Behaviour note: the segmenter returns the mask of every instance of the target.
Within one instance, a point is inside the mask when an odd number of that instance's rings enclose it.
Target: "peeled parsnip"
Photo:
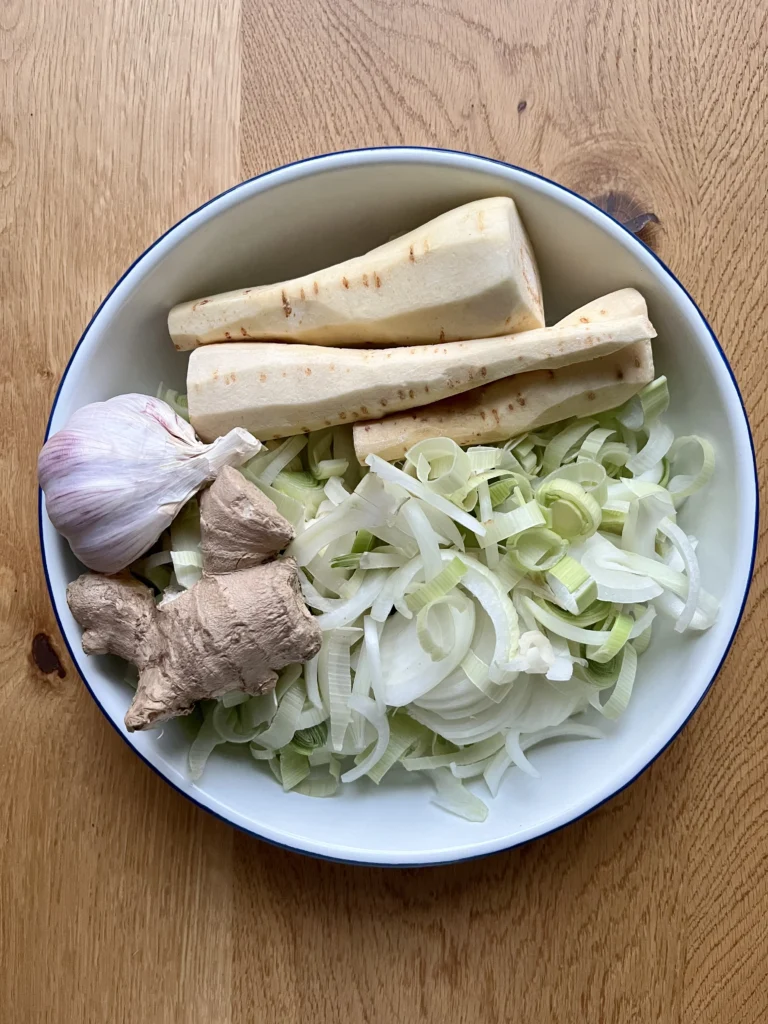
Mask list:
[[[554,369],[608,354],[656,333],[645,315],[601,322],[539,329],[512,336],[407,348],[355,350],[263,343],[206,346],[191,353],[187,378],[190,421],[202,439],[214,438],[238,425],[264,440],[379,416],[455,395],[516,373],[545,368]]]
[[[361,463],[372,453],[390,461],[400,460],[411,446],[423,439],[436,436],[448,436],[461,445],[489,443],[505,439],[571,416],[583,416],[604,411],[623,403],[653,379],[653,360],[650,340],[640,340],[612,354],[558,369],[552,368],[517,374],[459,396],[442,400],[400,415],[387,416],[374,422],[356,423],[353,431],[356,454]],[[647,312],[645,301],[640,293],[630,288],[614,292],[586,304],[564,318],[552,330],[565,330],[580,326],[593,331],[620,321],[615,318],[644,317]],[[645,339],[656,336],[652,328]]]
[[[476,201],[443,214],[424,225],[361,256],[294,280],[234,291],[177,305],[169,314],[168,327],[176,348],[183,350],[218,341],[267,340],[343,346],[370,343],[406,345],[498,336],[544,327],[542,297],[534,255],[513,201],[505,196]]]

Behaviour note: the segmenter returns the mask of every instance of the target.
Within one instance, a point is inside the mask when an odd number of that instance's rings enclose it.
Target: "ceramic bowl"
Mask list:
[[[703,585],[723,602],[716,624],[709,632],[681,637],[660,629],[642,660],[630,708],[601,741],[562,741],[539,747],[530,755],[542,778],[509,772],[484,824],[465,822],[432,805],[430,781],[397,770],[378,788],[365,780],[324,801],[282,791],[270,774],[241,748],[216,751],[199,783],[190,780],[185,769],[189,732],[178,721],[153,732],[127,734],[122,721],[131,696],[123,668],[116,660],[83,656],[78,626],[65,603],[65,585],[82,571],[66,543],[53,529],[41,503],[40,522],[43,559],[51,597],[66,644],[94,700],[136,753],[186,797],[252,835],[309,854],[364,864],[427,865],[490,854],[546,834],[582,816],[632,782],[674,738],[712,685],[734,636],[749,588],[755,549],[757,510],[755,459],[746,415],[731,369],[708,323],[674,275],[642,242],[583,198],[529,171],[471,154],[403,147],[336,153],[285,166],[243,183],[205,204],[159,238],[122,276],[93,317],[68,363],[53,405],[47,432],[59,430],[79,406],[128,391],[155,393],[160,381],[184,389],[186,356],[173,351],[165,320],[171,305],[201,295],[300,275],[362,252],[453,207],[483,197],[506,194],[515,199],[539,261],[549,323],[597,295],[630,285],[644,293],[659,336],[653,345],[658,371],[668,375],[672,400],[668,420],[679,433],[700,432],[714,441],[718,458],[716,476],[704,498],[685,508],[681,523],[699,538]]]

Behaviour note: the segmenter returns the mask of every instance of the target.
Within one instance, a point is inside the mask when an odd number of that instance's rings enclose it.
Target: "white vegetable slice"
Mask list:
[[[398,484],[408,492],[434,507],[479,536],[485,536],[485,529],[475,518],[459,509],[445,498],[432,492],[427,486],[371,453],[365,460],[370,469],[383,480]]]
[[[671,447],[669,453],[669,459],[673,466],[680,455],[688,446],[698,445],[701,451],[702,459],[701,467],[695,474],[677,474],[669,481],[668,488],[676,505],[680,505],[685,499],[699,490],[708,482],[714,472],[715,462],[715,455],[713,445],[705,438],[695,435],[679,437]]]
[[[410,771],[427,770],[441,767],[462,766],[483,761],[504,747],[504,739],[501,735],[497,735],[477,744],[473,744],[458,751],[445,754],[417,757],[411,756],[403,758],[401,763],[406,770]]]
[[[581,419],[567,426],[554,437],[547,445],[544,452],[541,469],[542,474],[546,476],[561,465],[568,451],[584,438],[587,433],[597,426],[597,421],[593,419]]]
[[[269,463],[259,462],[254,466],[254,470],[264,484],[270,485],[274,483],[279,473],[288,466],[291,461],[300,453],[307,444],[307,437],[299,434],[286,439],[277,449],[270,452]]]
[[[401,512],[419,548],[423,564],[425,579],[428,582],[434,579],[442,569],[442,561],[437,538],[430,522],[418,501],[412,497],[401,507]]]
[[[215,747],[224,742],[213,721],[213,715],[215,706],[211,705],[206,711],[202,725],[196,737],[190,746],[188,757],[188,765],[190,777],[195,781],[201,777],[208,759]]]
[[[373,750],[354,767],[341,776],[341,782],[346,783],[355,781],[368,773],[382,758],[389,744],[390,734],[389,724],[385,710],[379,707],[375,701],[367,697],[352,695],[349,699],[349,707],[363,716],[376,729],[377,737]]]
[[[171,525],[171,556],[177,581],[182,588],[189,589],[202,578],[201,539],[199,505],[197,499],[193,498],[187,503]]]
[[[384,622],[388,618],[396,599],[404,598],[407,587],[412,581],[423,569],[423,560],[419,554],[390,575],[381,591],[372,604],[371,611],[372,618],[378,622]],[[412,613],[403,603],[400,609],[405,618],[410,618]]]
[[[622,548],[649,557],[654,557],[656,537],[659,524],[663,518],[674,516],[674,507],[668,495],[664,491],[642,497],[638,497],[629,502],[626,519],[622,531]]]
[[[520,770],[534,778],[540,778],[540,773],[533,766],[526,757],[520,745],[520,734],[519,730],[511,730],[506,734],[505,747],[506,753],[510,759]]]
[[[308,661],[305,666],[305,681],[308,699],[317,708],[322,708],[323,704],[320,694],[318,683],[318,670],[319,654]]]
[[[350,495],[339,476],[330,476],[324,486],[324,491],[327,497],[334,506],[338,506],[344,502]]]
[[[486,529],[486,534],[482,541],[482,546],[486,547],[517,536],[532,528],[542,527],[546,525],[546,520],[537,501],[531,500],[520,507],[506,512],[493,512],[488,520],[484,522]]]
[[[323,700],[329,709],[331,746],[336,751],[341,750],[350,715],[349,701],[351,694],[350,646],[360,637],[362,630],[347,628],[336,628],[330,635],[325,661],[326,672],[321,671],[319,681]],[[324,667],[322,658],[319,667]]]
[[[356,590],[348,599],[339,602],[335,602],[333,607],[316,618],[317,625],[324,631],[332,631],[341,627],[349,626],[359,618],[371,605],[380,594],[387,580],[386,572],[382,570],[365,571],[365,577]]]
[[[503,777],[512,764],[512,760],[504,747],[488,761],[483,772],[483,776],[486,783],[492,796],[495,797],[498,793]]]
[[[685,533],[669,519],[665,518],[660,522],[659,527],[660,532],[669,539],[678,551],[685,565],[688,583],[688,590],[684,606],[675,625],[675,631],[684,632],[691,624],[698,606],[700,590],[700,571],[697,557],[692,544]]]
[[[621,666],[617,681],[607,702],[603,706],[599,699],[599,694],[594,694],[590,702],[603,716],[609,719],[616,719],[628,706],[635,680],[637,665],[637,654],[635,649],[630,643],[623,648]]]
[[[465,485],[473,468],[470,456],[451,439],[443,437],[422,441],[413,446],[406,454],[406,462],[415,467],[417,478],[437,494],[449,496]]]
[[[432,798],[432,802],[457,815],[467,820],[481,822],[485,820],[488,814],[487,805],[478,797],[465,788],[460,780],[455,777],[448,768],[438,768],[429,773],[433,780],[437,790],[436,795]]]
[[[481,712],[455,720],[448,719],[415,703],[408,711],[414,719],[445,738],[459,745],[479,742],[503,731],[513,725],[528,700],[530,680],[521,675],[513,684],[506,698],[501,702]]]
[[[275,750],[286,745],[292,738],[298,726],[298,721],[304,705],[306,694],[304,687],[297,679],[286,691],[280,700],[277,711],[269,728],[258,736],[258,744]]]
[[[399,616],[394,616],[385,623],[380,636],[381,659],[384,673],[384,688],[387,704],[394,707],[402,707],[412,702],[433,688],[457,668],[469,649],[474,631],[475,621],[475,603],[465,597],[462,608],[451,607],[455,632],[454,646],[447,657],[434,662],[418,642],[416,619],[407,620]]]
[[[384,708],[386,705],[384,684],[379,643],[379,626],[371,616],[365,616],[363,622],[365,650],[367,657],[367,668],[376,703],[379,708]]]
[[[561,618],[540,605],[529,597],[523,597],[522,602],[534,619],[539,622],[549,630],[557,635],[581,644],[599,645],[608,641],[610,637],[610,631],[603,631],[589,630],[571,625]]]
[[[657,420],[651,424],[646,443],[642,449],[627,461],[626,466],[633,474],[639,475],[652,469],[669,451],[674,440],[674,433],[668,426]]]

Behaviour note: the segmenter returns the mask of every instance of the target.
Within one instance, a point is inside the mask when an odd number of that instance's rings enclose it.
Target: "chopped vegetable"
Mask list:
[[[400,762],[409,772],[423,772],[435,783],[437,805],[471,821],[483,821],[488,809],[471,787],[481,783],[494,796],[511,768],[539,775],[527,752],[541,742],[562,737],[600,737],[586,714],[613,720],[630,704],[640,657],[649,644],[657,616],[671,617],[678,631],[707,628],[714,621],[718,602],[702,589],[696,543],[677,522],[678,510],[710,477],[715,460],[708,441],[694,436],[675,441],[662,418],[667,400],[667,383],[661,378],[632,401],[611,413],[558,423],[504,443],[463,448],[444,436],[415,444],[397,467],[371,454],[362,477],[350,491],[337,476],[327,477],[328,504],[317,507],[309,494],[290,551],[305,568],[302,586],[324,636],[322,650],[296,676],[282,675],[270,719],[257,727],[250,747],[255,758],[267,760],[286,789],[325,797],[366,776],[377,784]],[[290,471],[310,476],[333,459],[326,434],[310,438]],[[255,727],[244,719],[247,704],[230,705],[222,722],[234,742],[249,741]],[[207,714],[190,758],[195,771],[225,735],[213,731]],[[700,469],[682,462],[702,452]],[[284,440],[271,451],[293,452]]]

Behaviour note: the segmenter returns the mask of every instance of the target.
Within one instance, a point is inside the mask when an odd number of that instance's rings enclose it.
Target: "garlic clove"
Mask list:
[[[184,504],[226,465],[239,466],[261,450],[262,444],[243,428],[235,428],[209,445],[198,440],[192,427],[161,400],[145,395],[127,394],[77,409],[64,428],[49,438],[38,458],[38,476],[52,524],[66,537],[78,558],[89,568],[105,573],[119,572],[147,550],[166,529]]]

